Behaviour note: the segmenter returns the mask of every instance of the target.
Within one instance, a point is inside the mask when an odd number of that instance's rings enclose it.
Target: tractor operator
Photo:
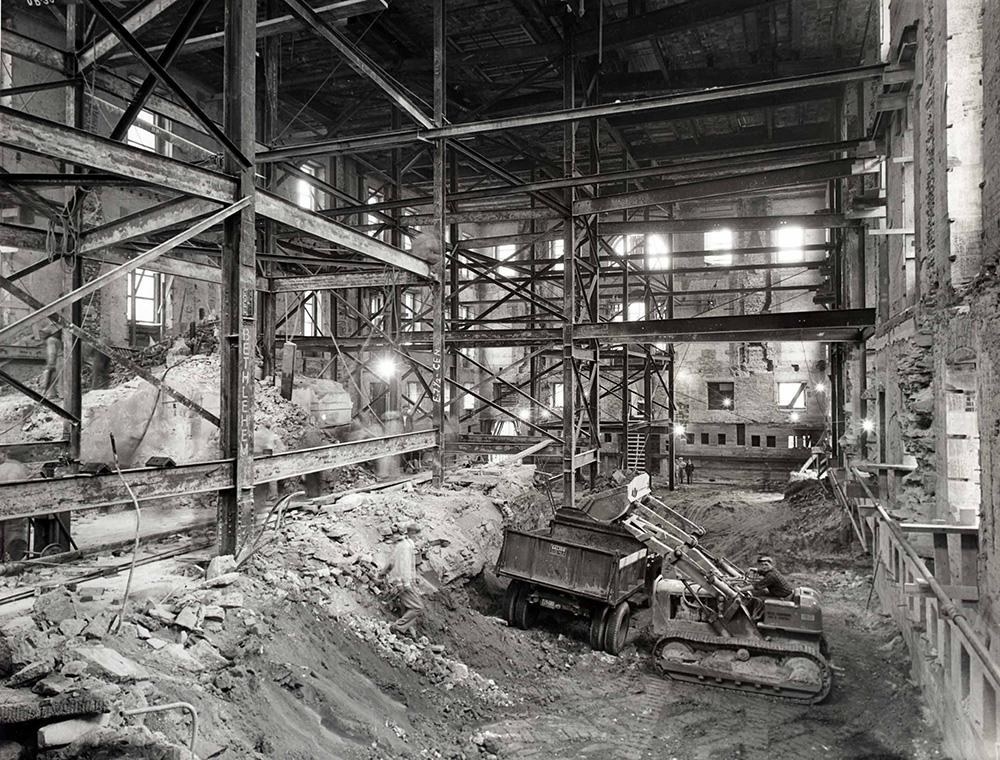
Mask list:
[[[760,597],[786,599],[793,594],[793,588],[781,574],[776,570],[773,558],[767,555],[762,555],[757,558],[757,577],[752,583],[752,593],[756,596]]]

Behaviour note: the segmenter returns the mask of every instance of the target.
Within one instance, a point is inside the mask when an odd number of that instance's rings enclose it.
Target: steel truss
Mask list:
[[[40,257],[0,285],[34,311],[0,330],[0,344],[37,320],[48,319],[73,335],[64,405],[55,410],[67,419],[67,454],[79,460],[81,340],[130,368],[221,429],[220,460],[131,475],[145,499],[219,491],[219,551],[234,551],[250,532],[254,485],[393,454],[430,450],[438,483],[455,456],[517,452],[515,438],[499,432],[498,421],[512,423],[525,447],[549,441],[534,461],[561,465],[564,501],[571,504],[583,473],[595,479],[611,431],[625,465],[630,440],[641,438],[648,470],[665,455],[673,482],[675,342],[780,340],[859,341],[875,319],[870,310],[675,318],[675,308],[703,296],[742,298],[759,287],[698,288],[696,279],[720,270],[699,263],[706,250],[673,251],[669,263],[655,262],[648,236],[703,231],[726,224],[734,229],[772,229],[784,223],[837,230],[828,243],[804,247],[804,263],[761,262],[777,251],[771,246],[736,248],[731,271],[811,272],[809,282],[770,286],[771,291],[819,292],[834,271],[844,240],[860,229],[841,209],[798,217],[675,218],[676,203],[838,181],[871,168],[859,161],[878,155],[878,145],[844,138],[641,167],[630,155],[624,137],[605,119],[626,112],[657,118],[671,110],[795,89],[842,87],[880,75],[880,65],[611,105],[601,100],[601,64],[590,43],[577,50],[577,18],[567,12],[562,29],[563,108],[547,113],[454,124],[448,121],[446,1],[434,0],[433,99],[420,102],[331,23],[337,12],[296,0],[270,4],[271,21],[257,21],[257,0],[226,0],[224,32],[192,37],[206,2],[194,0],[167,44],[143,48],[134,33],[173,3],[154,0],[123,21],[101,0],[67,6],[67,42],[62,51],[14,34],[14,54],[55,70],[62,78],[35,88],[66,88],[72,118],[63,125],[6,107],[0,108],[0,145],[54,159],[61,170],[47,175],[0,173],[0,184],[56,224],[64,239],[59,257],[71,266],[66,296],[44,305],[15,284],[52,261],[44,231],[4,223],[1,241]],[[129,360],[83,327],[80,298],[140,267],[221,284],[222,409],[217,417]],[[358,414],[378,418],[403,411],[418,431],[267,457],[253,456],[253,381],[259,345],[265,377],[274,377],[296,350],[325,358],[323,371],[360,397]],[[332,138],[302,145],[276,147],[282,32],[309,28],[397,108],[394,123],[382,134]],[[147,104],[199,133],[224,156],[221,172],[157,155],[122,143],[129,127]],[[53,509],[78,510],[122,502],[119,481],[99,477],[0,486],[0,519],[31,515],[17,489],[28,488]],[[391,157],[385,176],[382,201],[375,203],[302,170],[294,158],[380,151]],[[540,166],[528,179],[484,155],[480,141],[504,139],[520,146],[516,130],[537,125],[562,126],[561,168]],[[199,107],[169,71],[185,52],[222,46],[225,56],[224,116],[221,126]],[[117,185],[143,186],[170,197],[148,209],[102,225],[85,227],[80,211],[87,193]],[[79,75],[104,60],[125,61],[129,55],[149,72],[140,86],[99,71],[97,95],[84,92]],[[276,338],[311,298],[325,298],[329,317],[315,336],[291,335],[286,349]],[[109,138],[85,130],[82,106],[91,97],[115,98],[123,111]],[[307,184],[337,204],[319,213],[304,209],[275,193],[288,177]],[[388,356],[400,367],[375,393],[361,386]],[[496,367],[469,351],[482,346],[511,348],[513,361]],[[263,132],[255,134],[258,37],[263,58]],[[604,167],[601,136],[605,132],[624,149],[621,166]],[[516,222],[517,233],[464,235],[473,225]],[[114,265],[97,280],[83,281],[88,260]],[[67,204],[54,203],[34,188],[67,187]],[[502,261],[481,249],[514,245],[514,253]],[[619,403],[618,415],[602,414],[602,400]],[[430,180],[414,168],[430,154]],[[633,303],[642,304],[642,318],[629,318]]]

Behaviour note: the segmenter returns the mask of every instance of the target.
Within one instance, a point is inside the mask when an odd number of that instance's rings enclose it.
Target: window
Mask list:
[[[628,309],[628,313],[627,317],[628,321],[642,321],[645,316],[645,304],[642,302],[630,302]]]
[[[321,325],[321,312],[319,292],[311,291],[306,293],[305,298],[302,304],[303,322],[303,329],[302,334],[307,337],[315,337],[321,334],[320,323]]]
[[[761,435],[751,435],[751,447],[761,447]]]
[[[667,241],[662,235],[653,234],[646,237],[646,264],[647,268],[653,270],[668,269],[670,266],[670,259]]]
[[[685,433],[685,439],[687,444],[692,445],[695,443],[695,433]]]
[[[147,150],[156,152],[156,136],[154,130],[154,117],[152,113],[145,110],[141,110],[132,125],[129,127],[126,140],[127,144]]]
[[[776,232],[775,237],[778,248],[777,263],[791,263],[803,261],[804,230],[799,226],[780,227]]]
[[[746,426],[744,423],[738,423],[736,427],[736,444],[739,446],[745,446]]]
[[[160,307],[161,281],[160,273],[139,268],[130,272],[128,277],[126,299],[127,319],[131,322],[138,325],[160,325],[161,321]]]
[[[466,393],[463,398],[463,410],[473,410],[476,405],[476,398],[470,394]]]
[[[776,436],[770,435],[766,437],[766,447],[771,448],[776,448]]]
[[[709,434],[707,433],[701,433],[700,440],[702,445],[709,445],[710,441]]]
[[[412,332],[415,328],[415,323],[417,315],[415,294],[411,292],[402,293],[400,305],[401,309],[400,319],[402,330],[406,332]]]
[[[380,217],[377,213],[369,213],[365,215],[365,224],[375,226],[366,233],[371,237],[381,238],[384,234],[384,230],[380,232],[383,223]],[[384,195],[376,189],[369,187],[367,191],[366,205],[373,205],[382,203],[384,199]]]
[[[725,433],[719,433],[717,436],[718,445],[726,445],[727,437]]]
[[[802,382],[778,382],[778,406],[784,409],[806,409],[805,396],[806,383]]]
[[[406,393],[405,391],[406,400],[411,404],[416,405],[421,396],[421,388],[419,382],[415,381],[408,381],[406,385]]]
[[[319,191],[317,187],[305,179],[299,178],[295,184],[295,203],[306,210],[314,210],[318,207]],[[302,172],[312,177],[320,177],[320,167],[314,164],[308,163],[300,166]]]
[[[552,385],[551,396],[551,406],[554,408],[562,408],[564,404],[564,383],[555,383]]]
[[[704,236],[704,249],[707,251],[724,251],[728,252],[711,255],[707,255],[703,258],[706,264],[712,266],[730,266],[732,263],[732,231],[727,228],[723,228],[706,232]]]
[[[495,246],[494,253],[494,257],[499,261],[506,261],[512,258],[515,254],[517,250],[516,246],[512,244]],[[495,269],[495,273],[501,277],[512,277],[516,274],[513,268],[501,266]]]
[[[369,311],[368,315],[372,323],[376,326],[381,326],[384,316],[383,310],[385,305],[384,295],[380,294],[376,294],[369,297]]]
[[[558,263],[551,267],[551,271],[564,271],[564,264],[563,260],[564,256],[564,239],[557,239],[548,242],[548,258],[560,260]]]
[[[734,384],[729,382],[708,382],[707,386],[708,410],[732,410],[734,407]]]

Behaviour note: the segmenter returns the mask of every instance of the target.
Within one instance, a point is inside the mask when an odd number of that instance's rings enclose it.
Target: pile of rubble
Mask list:
[[[242,757],[269,757],[238,724],[242,717],[267,708],[266,685],[295,696],[314,695],[323,678],[302,665],[313,657],[312,643],[334,635],[354,642],[377,667],[406,668],[405,679],[414,693],[433,687],[438,709],[457,703],[472,720],[514,703],[512,695],[455,657],[450,645],[400,637],[389,629],[380,574],[402,525],[416,519],[425,529],[417,541],[418,571],[442,592],[438,595],[447,605],[449,581],[465,582],[493,563],[507,518],[516,512],[521,522],[539,518],[547,504],[530,486],[533,468],[517,466],[493,472],[472,470],[461,477],[477,481],[474,487],[417,488],[313,500],[283,515],[271,515],[272,524],[238,570],[234,557],[215,557],[202,576],[196,566],[177,561],[178,572],[157,575],[156,590],[135,588],[123,614],[120,592],[109,593],[104,579],[51,589],[37,596],[30,611],[0,624],[0,760],[30,756],[54,760],[64,757],[105,757],[108,746],[129,748],[117,757],[187,759],[193,724],[183,712],[141,715],[130,711],[188,701],[209,714],[204,731]],[[366,684],[366,676],[338,671],[332,683],[353,679]],[[303,647],[294,659],[287,649],[290,635]],[[357,714],[378,716],[378,711],[358,701]],[[387,722],[370,728],[384,743]],[[279,729],[261,727],[262,736]]]
[[[514,704],[513,698],[502,690],[493,679],[486,679],[463,663],[444,656],[444,645],[432,644],[425,635],[416,640],[394,634],[387,623],[367,617],[352,615],[345,621],[358,637],[372,645],[378,653],[393,664],[407,667],[428,677],[430,681],[448,691],[458,687],[466,688],[478,700],[490,706],[510,706]]]

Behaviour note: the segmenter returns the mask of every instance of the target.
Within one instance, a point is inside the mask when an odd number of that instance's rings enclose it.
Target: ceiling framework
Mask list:
[[[847,238],[862,232],[831,188],[878,168],[879,144],[845,130],[845,101],[882,73],[882,66],[862,66],[867,1],[816,0],[818,20],[836,4],[835,24],[807,23],[792,0],[617,0],[547,5],[523,0],[338,0],[224,0],[157,0],[113,6],[100,0],[66,6],[66,26],[36,41],[17,25],[3,36],[5,52],[46,72],[49,80],[0,90],[0,146],[49,160],[52,172],[0,173],[0,201],[30,208],[62,237],[58,257],[43,226],[2,225],[3,242],[34,258],[0,286],[24,301],[16,281],[60,258],[70,267],[69,296],[51,303],[27,302],[34,314],[0,329],[6,344],[35,319],[54,319],[119,362],[125,358],[84,329],[78,299],[140,266],[221,285],[223,357],[220,461],[209,479],[185,471],[157,473],[143,498],[219,489],[220,548],[232,551],[246,536],[254,484],[274,479],[253,456],[252,381],[258,349],[269,377],[287,356],[276,342],[313,294],[324,294],[332,312],[317,336],[290,336],[299,350],[328,355],[333,374],[352,390],[388,355],[402,368],[360,412],[412,410],[419,433],[282,456],[281,478],[336,462],[432,448],[439,481],[450,454],[498,450],[486,434],[493,420],[510,420],[561,446],[564,501],[571,503],[581,469],[596,477],[602,444],[601,398],[620,397],[623,418],[604,422],[630,431],[630,385],[642,384],[644,429],[673,436],[674,395],[674,344],[688,342],[861,341],[874,320],[871,310],[845,309],[839,262]],[[783,262],[774,246],[740,243],[721,267],[701,245],[683,247],[683,237],[716,230],[771,231],[789,225],[828,232],[823,243],[803,247],[801,262]],[[101,224],[88,223],[82,210],[89,194],[117,187],[135,188],[151,201],[148,208]],[[152,113],[181,160],[127,145],[123,139],[140,112]],[[740,203],[765,198],[830,198],[816,213],[763,214]],[[746,312],[746,300],[762,291],[813,296],[815,308]],[[30,113],[23,95],[63,91],[70,115],[61,122]],[[512,348],[513,363],[498,371],[462,350],[483,346]],[[57,413],[80,420],[79,345],[70,359],[78,371]],[[86,498],[93,506],[120,498],[120,488],[109,481]],[[99,260],[113,267],[96,283],[84,283],[84,262]],[[307,209],[285,196],[302,186],[323,202]],[[97,106],[116,115],[110,132],[85,117]],[[0,486],[0,515],[16,515],[16,500]],[[68,425],[69,455],[79,458],[79,424]],[[471,385],[460,378],[463,361],[482,379]],[[719,204],[719,213],[690,212],[704,201]],[[653,237],[668,240],[670,257],[656,252]],[[548,389],[555,381],[563,388],[558,409]]]

